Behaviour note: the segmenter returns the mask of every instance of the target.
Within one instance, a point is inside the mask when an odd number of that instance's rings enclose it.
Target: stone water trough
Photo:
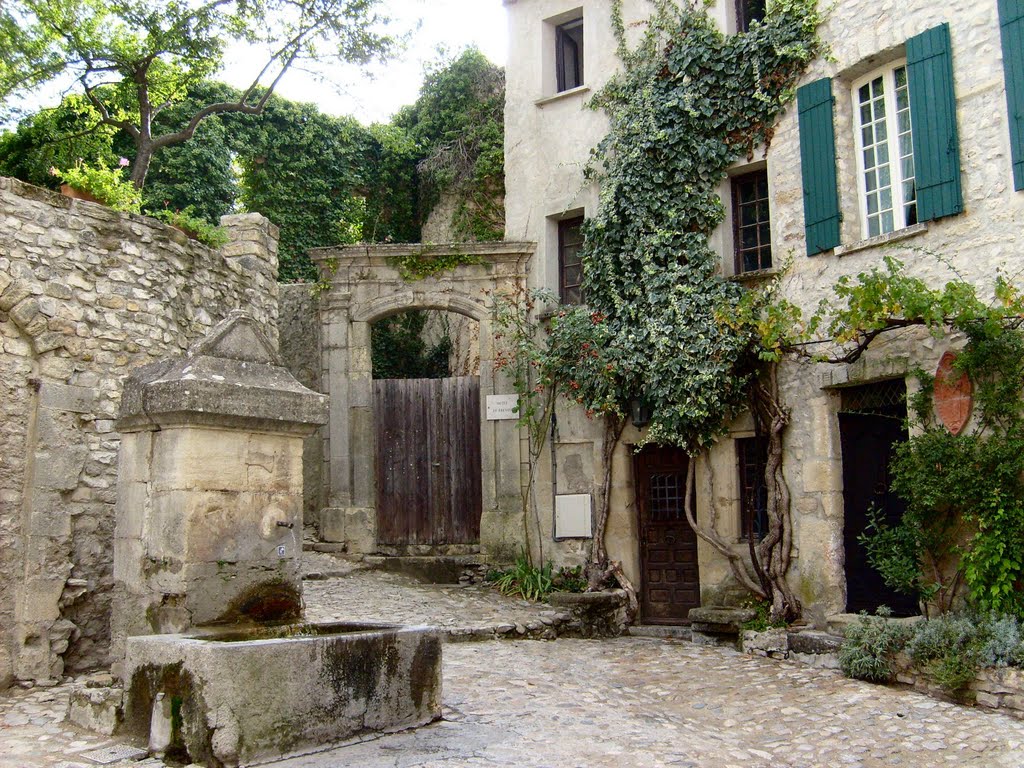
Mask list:
[[[281,365],[275,348],[252,317],[235,312],[182,357],[139,368],[126,382],[118,428],[122,433],[115,541],[115,592],[112,632],[115,672],[124,686],[123,732],[148,745],[151,752],[216,768],[253,764],[318,749],[370,732],[391,731],[425,724],[441,717],[441,642],[431,628],[364,623],[309,624],[301,621],[302,439],[326,421],[327,398],[302,387]]]

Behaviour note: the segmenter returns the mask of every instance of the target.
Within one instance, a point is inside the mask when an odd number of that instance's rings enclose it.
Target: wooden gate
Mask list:
[[[440,379],[391,379],[374,381],[374,414],[376,449],[376,479],[378,543],[389,545],[433,545],[478,543],[482,508],[479,377],[471,376]]]
[[[651,445],[644,448],[634,458],[640,533],[641,585],[640,595],[641,619],[646,624],[679,624],[687,621],[689,609],[700,606],[700,591],[696,535],[686,519],[684,505],[688,457],[681,449]]]

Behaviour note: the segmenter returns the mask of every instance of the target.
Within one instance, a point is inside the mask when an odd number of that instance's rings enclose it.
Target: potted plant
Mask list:
[[[62,171],[52,166],[49,172],[63,181],[61,192],[67,196],[103,204],[119,211],[139,213],[141,208],[141,192],[129,181],[124,178],[122,170],[130,164],[126,158],[120,158],[119,168],[108,168],[104,162],[100,161],[95,165],[87,165],[80,160],[74,167]]]

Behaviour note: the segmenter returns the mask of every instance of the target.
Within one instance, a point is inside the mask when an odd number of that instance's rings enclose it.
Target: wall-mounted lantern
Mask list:
[[[651,409],[644,399],[640,398],[636,398],[631,401],[630,407],[632,423],[638,428],[643,428],[649,423],[652,413]]]

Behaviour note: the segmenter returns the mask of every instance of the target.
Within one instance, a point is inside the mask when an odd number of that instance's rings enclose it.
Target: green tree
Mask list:
[[[450,61],[443,61],[428,68],[417,102],[399,112],[392,121],[395,127],[405,130],[419,150],[417,159],[419,220],[422,224],[443,195],[453,198],[456,204],[453,222],[455,234],[465,239],[483,241],[501,239],[504,233],[504,105],[505,85],[504,70],[493,64],[476,48],[468,48]]]
[[[12,0],[0,8],[0,100],[7,101],[59,78],[72,78],[96,110],[99,124],[124,131],[136,147],[131,179],[137,188],[143,188],[154,155],[162,149],[190,140],[202,122],[214,115],[233,113],[260,114],[286,71],[304,59],[333,57],[346,62],[363,62],[389,51],[394,41],[381,30],[387,19],[379,14],[380,0],[267,0],[255,4],[242,0],[207,0],[203,2],[140,0]],[[184,126],[160,134],[157,121],[161,113],[184,100],[190,90],[221,69],[229,44],[242,42],[257,45],[268,53],[248,86],[235,97],[206,103],[191,114]]]

